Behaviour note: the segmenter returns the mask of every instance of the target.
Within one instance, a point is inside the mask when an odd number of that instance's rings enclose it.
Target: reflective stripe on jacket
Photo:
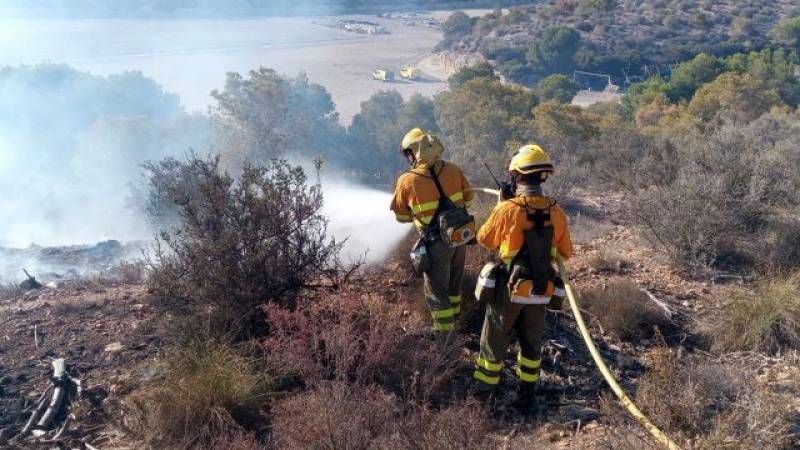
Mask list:
[[[533,208],[545,208],[551,204],[550,213],[550,223],[554,228],[553,241],[553,247],[566,259],[572,255],[572,245],[568,227],[567,217],[563,210],[549,198],[540,196],[519,196],[500,203],[495,207],[490,216],[480,229],[477,236],[478,242],[489,250],[498,250],[502,260],[509,265],[525,244],[524,232],[532,228],[534,224],[527,218],[526,204]]]
[[[398,177],[390,209],[395,213],[396,219],[400,222],[414,222],[418,229],[422,229],[430,223],[439,203],[439,193],[426,165],[421,165]],[[457,207],[470,206],[474,194],[467,191],[469,184],[461,170],[455,165],[446,161],[439,160],[434,163],[434,169],[444,192]]]

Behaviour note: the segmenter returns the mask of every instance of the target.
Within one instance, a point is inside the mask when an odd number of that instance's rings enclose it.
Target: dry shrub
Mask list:
[[[413,334],[406,330],[410,324],[402,316],[402,310],[387,303],[385,298],[356,291],[343,290],[335,293],[325,293],[316,299],[301,299],[296,310],[291,310],[275,305],[265,305],[270,331],[265,343],[274,372],[287,381],[296,380],[311,386],[333,380],[351,383],[360,386],[378,384],[394,392],[402,398],[422,402],[445,400],[451,391],[449,387],[455,373],[463,363],[460,358],[461,338],[454,335],[445,341],[435,341],[420,334]]]
[[[735,450],[766,449],[792,449],[791,408],[787,400],[754,383],[755,372],[740,362],[734,364],[705,360],[692,356],[679,357],[676,352],[659,346],[648,354],[648,371],[640,381],[636,403],[652,421],[683,448],[706,450],[726,449]],[[604,398],[601,405],[608,421],[618,432],[604,436],[602,443],[604,448],[620,450],[660,449],[649,436],[614,399]]]
[[[210,448],[213,450],[266,450],[268,447],[257,438],[254,433],[250,433],[239,430],[237,430],[229,434],[220,436],[211,444]]]
[[[121,283],[131,285],[142,284],[146,279],[146,263],[143,261],[122,261],[111,268],[110,273],[111,277]]]
[[[406,403],[376,386],[356,386],[340,382],[321,383],[315,390],[295,395],[274,404],[273,444],[276,448],[297,449],[355,450],[364,449],[417,449],[421,450],[458,449],[475,450],[487,448],[491,425],[486,411],[476,404],[460,403],[441,410],[432,410],[410,403]]]
[[[743,292],[734,297],[731,302],[724,306],[722,313],[707,317],[707,328],[715,349],[722,352],[733,351],[758,351],[774,354],[786,349],[800,349],[800,273],[789,277],[777,278],[760,283],[753,292]]]
[[[629,281],[615,281],[603,288],[593,288],[581,292],[582,303],[599,323],[605,331],[620,339],[634,342],[651,334],[655,326],[662,327],[668,325],[668,320],[662,309],[655,305],[637,285]]]
[[[243,317],[254,313],[257,306],[270,301],[291,304],[294,293],[328,266],[336,257],[340,246],[327,238],[327,220],[319,213],[322,206],[322,194],[320,185],[308,185],[303,169],[277,159],[262,167],[245,165],[236,179],[221,169],[218,156],[202,159],[193,155],[185,162],[170,158],[147,165],[150,187],[149,211],[154,220],[175,226],[160,233],[149,279],[151,287],[160,298],[197,306],[198,311],[212,311],[219,320],[221,331],[238,330],[248,323]]]
[[[634,222],[645,227],[647,237],[667,254],[674,264],[693,273],[699,273],[708,267],[721,265],[725,256],[730,255],[746,230],[743,224],[743,202],[729,188],[722,177],[716,174],[686,169],[670,186],[654,186],[638,192],[629,202],[627,212]]]
[[[791,410],[786,400],[754,384],[755,372],[740,363],[728,364],[700,359],[692,356],[678,357],[677,353],[660,346],[648,355],[649,370],[640,381],[636,403],[665,433],[685,448],[709,450],[716,449],[788,449],[791,445]],[[602,404],[608,419],[617,429],[624,431],[604,437],[604,446],[618,450],[639,450],[643,448],[659,448],[645,432],[627,414],[615,401],[606,399]]]
[[[494,427],[491,418],[491,413],[479,404],[467,401],[458,403],[441,410],[433,410],[411,406],[403,420],[403,431],[388,448],[400,448],[424,450],[479,450],[493,447],[489,436]]]
[[[622,273],[627,265],[627,262],[617,253],[606,249],[602,249],[588,259],[588,265],[597,272],[616,273]]]
[[[401,415],[400,406],[396,399],[375,386],[357,387],[341,382],[323,383],[316,390],[294,395],[276,403],[273,408],[273,443],[276,448],[296,449],[365,450],[377,447],[376,442],[381,438],[385,439],[396,432],[398,419]]]
[[[764,264],[767,271],[774,272],[785,272],[800,268],[800,230],[800,222],[796,219],[787,219],[785,220],[778,220],[771,224],[772,244],[767,250]]]
[[[269,383],[263,372],[257,366],[255,360],[242,355],[233,348],[209,341],[186,346],[172,351],[163,358],[160,365],[164,375],[152,383],[136,391],[125,399],[125,424],[135,438],[157,448],[204,448],[219,440],[221,436],[231,436],[245,429],[251,429],[263,421],[261,407],[269,393]]]

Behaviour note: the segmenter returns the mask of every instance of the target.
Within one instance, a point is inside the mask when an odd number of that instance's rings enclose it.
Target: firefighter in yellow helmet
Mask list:
[[[564,296],[563,285],[557,277],[553,265],[556,252],[566,259],[572,255],[572,247],[566,215],[553,199],[543,195],[541,186],[554,171],[554,167],[545,151],[539,145],[525,145],[513,155],[508,167],[513,193],[500,201],[478,232],[478,242],[489,250],[498,251],[502,263],[499,267],[494,293],[488,301],[480,342],[480,351],[474,374],[474,392],[480,397],[489,397],[500,380],[500,375],[512,333],[516,332],[520,348],[517,354],[515,370],[520,386],[518,405],[525,408],[534,406],[534,384],[540,377],[541,355],[541,342],[545,321],[546,308],[551,301]]]
[[[418,271],[424,273],[424,289],[427,303],[433,318],[433,330],[437,332],[448,332],[453,330],[461,308],[461,288],[465,259],[465,244],[475,241],[475,223],[466,211],[473,198],[473,193],[468,190],[469,184],[462,171],[455,165],[441,159],[444,148],[438,137],[416,127],[407,133],[401,142],[401,151],[412,168],[398,178],[390,208],[399,222],[413,222],[420,236],[412,252],[412,258]]]

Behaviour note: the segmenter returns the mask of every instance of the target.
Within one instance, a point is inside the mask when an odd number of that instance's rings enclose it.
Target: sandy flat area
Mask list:
[[[373,80],[370,73],[377,68],[398,69],[404,65],[417,63],[427,56],[441,37],[440,28],[423,25],[410,26],[408,21],[397,18],[380,18],[372,16],[347,16],[381,24],[391,32],[384,35],[361,35],[321,25],[320,21],[331,21],[339,17],[309,18],[273,18],[244,20],[0,20],[0,40],[16,44],[0,47],[0,65],[32,64],[42,62],[64,62],[80,69],[103,75],[130,70],[138,70],[155,79],[168,90],[179,94],[186,109],[204,111],[211,103],[210,92],[223,86],[226,71],[245,73],[260,66],[270,67],[287,74],[307,73],[311,81],[324,85],[331,93],[344,123],[349,123],[363,101],[379,90],[395,89],[406,97],[416,93],[430,96],[446,88],[446,83],[432,75],[416,82],[398,81],[386,83]],[[446,18],[447,12],[435,12],[425,17]]]

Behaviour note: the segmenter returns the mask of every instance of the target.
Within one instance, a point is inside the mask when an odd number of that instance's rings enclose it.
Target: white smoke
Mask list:
[[[397,223],[389,208],[391,193],[365,187],[339,180],[328,182],[323,181],[324,203],[323,212],[329,219],[329,231],[337,240],[347,238],[343,251],[344,260],[355,260],[365,255],[367,264],[383,261],[409,231],[409,225]]]

